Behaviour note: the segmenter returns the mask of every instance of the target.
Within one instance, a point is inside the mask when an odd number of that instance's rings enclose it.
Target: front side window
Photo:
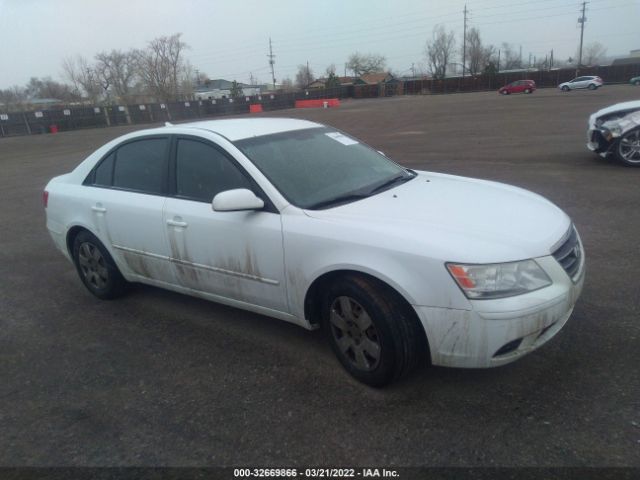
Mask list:
[[[166,171],[166,156],[168,140],[164,138],[155,138],[135,141],[125,144],[116,151],[115,165],[113,173],[113,187],[146,193],[159,194],[163,193],[164,180]]]
[[[176,194],[181,197],[206,202],[211,202],[215,195],[223,191],[241,188],[251,189],[250,182],[227,156],[211,145],[198,141],[183,139],[179,139],[177,144],[176,163]]]
[[[370,196],[398,184],[414,178],[415,174],[401,167],[371,148],[348,136],[329,128],[318,127],[250,138],[235,142],[236,146],[254,163],[289,202],[302,208],[324,208]]]

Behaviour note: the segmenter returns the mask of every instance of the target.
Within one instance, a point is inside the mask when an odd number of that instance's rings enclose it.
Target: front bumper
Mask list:
[[[584,281],[584,254],[577,279],[573,281],[552,255],[535,259],[553,281],[552,286],[520,296],[491,300],[471,300],[472,310],[464,310],[418,306],[414,307],[422,322],[429,342],[432,363],[436,365],[467,368],[482,368],[500,366],[511,362],[535,350],[555,336],[566,323],[582,290]]]
[[[592,151],[604,157],[608,156],[610,152],[614,142],[612,138],[607,139],[606,132],[602,129],[595,127],[590,127],[587,133],[587,148]]]

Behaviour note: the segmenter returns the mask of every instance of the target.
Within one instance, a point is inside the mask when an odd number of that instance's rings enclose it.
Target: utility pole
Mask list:
[[[275,78],[274,69],[275,59],[274,61],[275,56],[272,52],[272,45],[271,38],[269,38],[269,55],[267,55],[269,59],[269,64],[271,69],[273,88],[275,91],[275,86],[276,82]]]
[[[501,52],[500,48],[498,52],[497,69],[497,73],[499,73],[500,69]]]
[[[463,40],[463,48],[462,69],[462,77],[464,80],[465,74],[466,52],[466,37],[467,19],[467,15],[468,11],[465,3],[464,12],[463,10],[464,15],[464,19]]]
[[[520,68],[522,68],[522,45],[520,45],[519,52],[519,60]]]
[[[586,21],[585,13],[587,1],[582,1],[582,13],[580,18],[578,19],[578,23],[580,23],[581,28],[580,41],[579,52],[579,56],[576,71],[576,77],[579,76],[579,71],[582,64],[583,37],[584,33],[584,25]]]
[[[411,69],[412,73],[412,77],[415,78],[415,67],[413,61],[412,64]]]
[[[553,68],[554,62],[554,53],[553,48],[550,53],[550,69]]]

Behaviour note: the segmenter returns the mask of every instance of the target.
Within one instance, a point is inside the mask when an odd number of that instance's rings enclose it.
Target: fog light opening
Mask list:
[[[520,338],[509,342],[501,347],[493,356],[494,358],[500,356],[505,355],[514,351],[519,347],[522,341],[522,338]]]

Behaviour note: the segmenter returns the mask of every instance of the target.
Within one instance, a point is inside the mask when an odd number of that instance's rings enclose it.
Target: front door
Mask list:
[[[175,176],[174,195],[166,200],[164,211],[164,220],[171,259],[177,284],[192,290],[285,312],[289,310],[286,295],[281,219],[279,213],[268,211],[214,212],[211,205],[213,197],[220,192],[237,188],[255,189],[245,173],[228,154],[212,143],[186,137],[176,139],[175,156]]]

